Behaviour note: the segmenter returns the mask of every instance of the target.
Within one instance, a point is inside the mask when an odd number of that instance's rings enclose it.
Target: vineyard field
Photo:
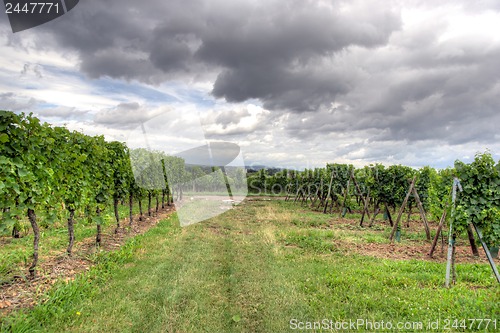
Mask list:
[[[56,285],[48,294],[47,301],[25,314],[18,314],[5,319],[15,331],[86,332],[146,331],[151,332],[290,332],[292,320],[303,321],[309,319],[353,320],[362,318],[373,321],[418,322],[427,323],[448,318],[498,318],[500,290],[484,258],[473,258],[465,238],[459,238],[457,246],[458,280],[453,289],[442,288],[446,256],[438,250],[433,260],[420,255],[417,249],[429,247],[421,230],[412,227],[405,231],[407,237],[400,243],[390,244],[387,237],[391,229],[387,221],[378,221],[377,226],[365,231],[358,227],[356,218],[339,218],[306,210],[299,205],[275,199],[249,198],[240,205],[218,217],[189,227],[180,228],[175,214],[160,223],[120,251],[105,265],[99,264],[80,279]]]

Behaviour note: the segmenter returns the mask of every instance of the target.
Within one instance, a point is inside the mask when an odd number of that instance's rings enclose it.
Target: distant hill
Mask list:
[[[282,168],[270,167],[263,165],[253,165],[249,166],[246,166],[247,173],[254,173],[264,169],[266,170],[268,175],[273,175],[283,170]]]

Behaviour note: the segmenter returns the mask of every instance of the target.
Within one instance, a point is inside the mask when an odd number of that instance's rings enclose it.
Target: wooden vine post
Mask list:
[[[391,214],[387,202],[384,202],[385,214],[386,214],[388,219],[391,226],[392,226],[396,225],[393,223]]]
[[[442,229],[444,225],[444,222],[446,218],[447,212],[446,207],[447,209],[447,203],[444,208],[442,216],[441,216],[437,231],[435,236],[429,253],[429,257],[432,257],[436,246],[440,236],[442,233]]]
[[[412,179],[407,194],[399,210],[397,218],[395,223],[394,223],[392,231],[389,239],[392,241],[397,230],[398,230],[401,218],[405,208],[408,202],[410,195],[413,194],[419,210],[419,213],[424,224],[427,240],[431,240],[430,230],[425,211],[422,204],[419,196],[415,186],[416,176]]]
[[[335,175],[335,170],[332,170],[332,172],[328,189],[328,193],[325,202],[325,206],[323,212],[324,213],[326,214],[327,209],[328,205],[328,201],[331,194],[331,189],[333,184],[333,180]]]
[[[477,227],[475,223],[472,223],[481,243],[493,272],[498,282],[500,283],[500,275],[497,269],[495,264],[488,247],[484,241],[482,235],[481,229]]]
[[[365,215],[369,216],[368,217],[369,220],[370,218],[370,214],[368,210],[368,205],[370,198],[370,189],[368,188],[367,192],[366,201],[363,197],[364,202],[364,206],[360,222],[360,225],[362,228]]]
[[[426,215],[422,204],[420,198],[418,194],[415,186],[413,185],[412,189],[414,197],[418,207],[420,215],[424,224],[427,240],[429,240],[430,242],[431,237],[430,230]]]
[[[362,226],[365,214],[367,215],[370,220],[370,214],[368,210],[369,194],[369,189],[368,189],[366,198],[364,197],[362,192],[356,179],[354,175],[354,173],[352,170],[351,174],[351,178],[359,195],[362,200],[363,204],[363,210],[361,219],[360,224],[360,226]]]
[[[432,257],[436,248],[439,237],[443,235],[442,231],[447,214],[447,210],[448,202],[446,202],[443,211],[442,215],[440,219],[439,224],[428,255],[430,257]],[[471,247],[472,252],[474,256],[479,256],[478,250],[474,240],[473,231],[471,225],[469,225],[467,229],[468,236]],[[449,195],[451,196],[452,192],[452,188]]]
[[[410,196],[415,183],[416,177],[414,177],[411,182],[409,190],[399,210],[398,215],[396,221],[393,226],[389,239],[393,241],[394,236],[399,225],[402,214]]]
[[[446,288],[450,286],[450,277],[454,284],[456,280],[455,261],[455,252],[456,248],[455,245],[456,239],[456,235],[453,230],[453,222],[455,215],[455,205],[457,192],[457,188],[462,192],[462,188],[458,179],[455,177],[453,182],[452,193],[452,201],[451,218],[449,228],[448,243],[447,264],[446,269],[445,284]]]
[[[445,286],[448,287],[450,286],[450,278],[452,279],[452,283],[456,283],[455,256],[455,250],[456,234],[453,230],[453,221],[455,214],[455,206],[457,191],[457,187],[460,192],[462,192],[462,187],[458,178],[455,177],[452,190],[452,208],[450,226],[448,248],[447,262],[445,282]],[[482,235],[481,230],[477,227],[475,223],[472,224],[478,236],[491,268],[498,282],[500,283],[500,275],[497,269],[488,247],[484,241]]]

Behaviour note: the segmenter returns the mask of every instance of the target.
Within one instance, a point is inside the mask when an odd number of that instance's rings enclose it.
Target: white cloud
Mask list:
[[[223,105],[219,104],[217,107],[203,112],[201,120],[207,135],[208,136],[218,136],[237,135],[254,132],[262,127],[268,127],[265,122],[266,118],[271,112],[253,104],[241,104],[243,105],[233,104]]]

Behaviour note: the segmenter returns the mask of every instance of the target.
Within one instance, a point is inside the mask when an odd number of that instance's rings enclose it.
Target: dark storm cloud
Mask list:
[[[446,62],[429,64],[407,74],[402,80],[396,77],[405,70],[392,69],[393,79],[389,73],[385,75],[390,84],[381,90],[382,94],[377,102],[365,108],[359,107],[366,115],[377,114],[378,118],[368,116],[354,126],[354,128],[372,127],[382,129],[389,129],[388,133],[378,137],[378,139],[416,140],[435,139],[442,139],[452,144],[462,143],[468,141],[493,141],[497,131],[491,124],[500,122],[498,110],[500,95],[500,64],[493,59],[500,59],[500,47],[491,47],[477,49],[488,50],[473,56],[471,52],[459,52],[464,56],[449,57]],[[436,47],[434,57],[427,57],[423,59],[436,58],[443,49]],[[466,45],[459,50],[466,50]]]
[[[149,83],[192,77],[202,71],[210,72],[215,79],[213,95],[238,102],[254,98],[260,99],[267,108],[301,111],[312,110],[329,103],[339,94],[346,93],[349,88],[349,78],[335,70],[325,70],[323,63],[351,44],[370,48],[387,43],[389,36],[400,27],[399,14],[376,4],[336,1],[270,1],[266,2],[250,1],[150,1],[146,4],[134,1],[96,1],[88,0],[69,14],[67,19],[50,23],[39,30],[52,34],[53,43],[78,51],[81,62],[81,69],[91,77],[107,76],[129,80],[136,79]]]
[[[222,97],[231,102],[242,102],[250,98],[256,98],[262,100],[265,108],[273,110],[289,110],[301,112],[315,110],[322,105],[334,101],[337,95],[348,92],[350,82],[352,78],[328,69],[321,73],[317,69],[303,68],[275,67],[264,65],[247,67],[231,70],[225,70],[219,74],[215,82],[213,92],[215,96]]]
[[[474,142],[491,143],[497,141],[498,133],[495,124],[500,123],[500,63],[495,59],[500,59],[500,42],[480,36],[472,36],[439,40],[440,36],[447,26],[438,20],[429,23],[436,31],[425,27],[417,31],[399,32],[394,34],[388,46],[375,51],[363,49],[351,49],[347,56],[353,61],[346,60],[346,72],[354,73],[355,68],[361,68],[361,73],[355,78],[350,90],[335,100],[342,105],[295,116],[291,116],[286,127],[291,135],[303,137],[350,131],[363,131],[370,134],[370,142],[395,140],[411,142],[415,141],[436,140],[453,145]]]
[[[377,1],[337,1],[305,0],[237,1],[180,0],[139,2],[130,0],[108,1],[87,0],[64,17],[38,28],[40,48],[62,47],[77,51],[81,70],[92,78],[106,76],[155,84],[173,80],[193,81],[200,78],[213,82],[212,95],[230,102],[240,102],[257,99],[277,117],[288,111],[292,111],[283,125],[290,135],[302,138],[351,131],[362,133],[371,142],[439,140],[453,145],[468,142],[492,142],[497,132],[495,125],[500,122],[500,61],[500,42],[490,36],[469,34],[442,38],[449,27],[447,14],[457,10],[464,16],[499,11],[498,1],[464,2],[461,10],[455,1],[443,1],[438,5],[433,1],[392,1],[383,6]],[[129,123],[140,110],[124,110],[120,107],[107,111],[95,120],[105,123]],[[410,15],[412,10],[443,14],[432,15],[413,26],[402,22],[401,7]],[[224,115],[218,120],[224,128],[239,122]]]
[[[266,108],[300,111],[314,110],[323,104],[332,102],[337,95],[348,91],[350,78],[328,68],[328,60],[336,56],[336,53],[351,45],[358,45],[370,48],[386,43],[391,33],[399,27],[399,19],[394,13],[366,7],[348,14],[342,14],[336,9],[327,9],[314,2],[297,2],[287,10],[276,10],[270,13],[264,8],[244,17],[238,26],[222,38],[212,32],[207,33],[197,55],[224,68],[215,81],[213,95],[234,102],[240,102],[250,98],[257,98],[263,101]]]

